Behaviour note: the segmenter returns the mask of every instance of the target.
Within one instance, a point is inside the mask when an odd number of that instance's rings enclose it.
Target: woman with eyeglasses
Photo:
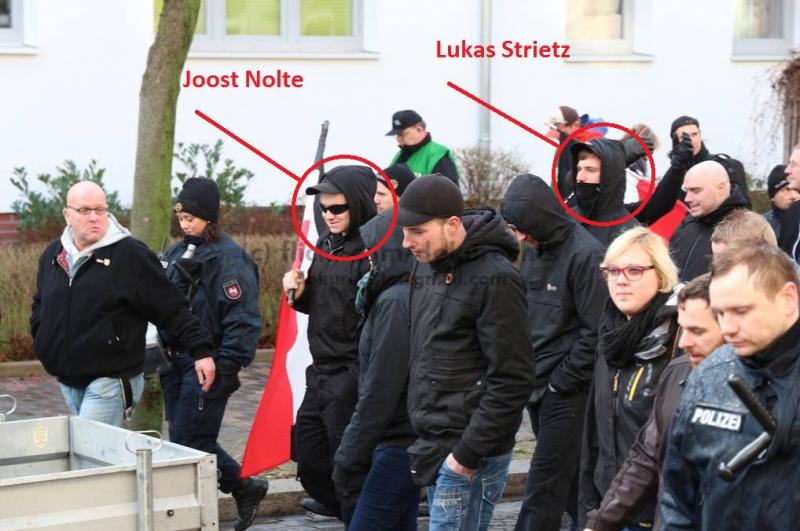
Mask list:
[[[612,480],[625,460],[639,430],[646,421],[651,410],[656,386],[665,367],[674,356],[677,345],[677,307],[672,295],[679,275],[664,242],[658,235],[643,227],[637,227],[623,233],[610,244],[599,271],[607,282],[610,299],[606,305],[598,333],[599,337],[594,376],[587,406],[580,469],[579,500],[579,527],[583,527],[588,511],[597,508]],[[643,510],[626,528],[631,530],[651,529],[656,506],[652,505]]]

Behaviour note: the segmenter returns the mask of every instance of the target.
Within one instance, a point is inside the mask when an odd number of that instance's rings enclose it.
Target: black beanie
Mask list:
[[[695,118],[688,116],[684,115],[677,118],[673,121],[671,126],[670,133],[671,138],[677,129],[683,126],[688,125],[696,125],[699,129],[699,121]]]
[[[776,165],[771,171],[768,177],[767,183],[769,199],[772,199],[777,192],[783,188],[789,185],[785,172],[786,168],[786,165]]]
[[[175,207],[175,212],[186,212],[207,221],[217,223],[220,205],[220,195],[219,190],[216,184],[213,180],[205,178],[190,178],[185,181],[182,189],[178,195]]]
[[[398,197],[402,195],[407,186],[417,177],[405,163],[398,163],[388,167],[383,170],[391,181],[394,189]],[[386,186],[386,183],[382,175],[378,174],[378,180]]]

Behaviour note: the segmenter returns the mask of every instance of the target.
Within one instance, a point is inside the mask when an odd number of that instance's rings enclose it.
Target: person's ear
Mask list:
[[[784,314],[789,317],[798,312],[799,307],[798,288],[794,282],[786,282],[780,290],[778,294]]]

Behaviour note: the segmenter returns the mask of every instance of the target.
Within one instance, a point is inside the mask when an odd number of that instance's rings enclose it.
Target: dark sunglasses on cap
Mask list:
[[[349,210],[348,204],[344,204],[326,205],[320,203],[320,208],[323,213],[327,213],[329,212],[334,215],[339,215]]]

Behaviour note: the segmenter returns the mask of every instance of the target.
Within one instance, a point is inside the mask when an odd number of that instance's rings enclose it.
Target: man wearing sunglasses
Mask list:
[[[369,259],[337,261],[315,254],[306,278],[301,270],[295,269],[284,274],[283,287],[287,294],[294,292],[293,309],[308,315],[308,341],[313,363],[306,370],[306,392],[296,417],[293,446],[298,475],[304,488],[313,500],[304,500],[303,506],[315,512],[330,512],[338,517],[356,502],[345,493],[336,491],[332,480],[333,459],[358,398],[358,326],[361,316],[357,311],[355,303],[359,280],[370,270]],[[376,176],[365,166],[347,165],[337,167],[328,172],[321,183],[306,189],[306,195],[317,196],[326,228],[315,245],[319,250],[338,257],[352,256],[363,252],[365,247],[358,228],[375,215]]]
[[[67,225],[61,237],[50,244],[41,255],[30,320],[35,352],[47,371],[58,378],[66,402],[72,414],[122,427],[124,415],[141,398],[144,382],[142,374],[145,357],[145,337],[147,322],[151,321],[177,339],[195,359],[195,372],[204,391],[208,391],[215,379],[215,365],[211,354],[212,340],[198,319],[190,311],[185,297],[172,282],[167,279],[157,258],[144,244],[134,239],[109,211],[104,191],[95,182],[83,181],[70,187],[63,213]]]

